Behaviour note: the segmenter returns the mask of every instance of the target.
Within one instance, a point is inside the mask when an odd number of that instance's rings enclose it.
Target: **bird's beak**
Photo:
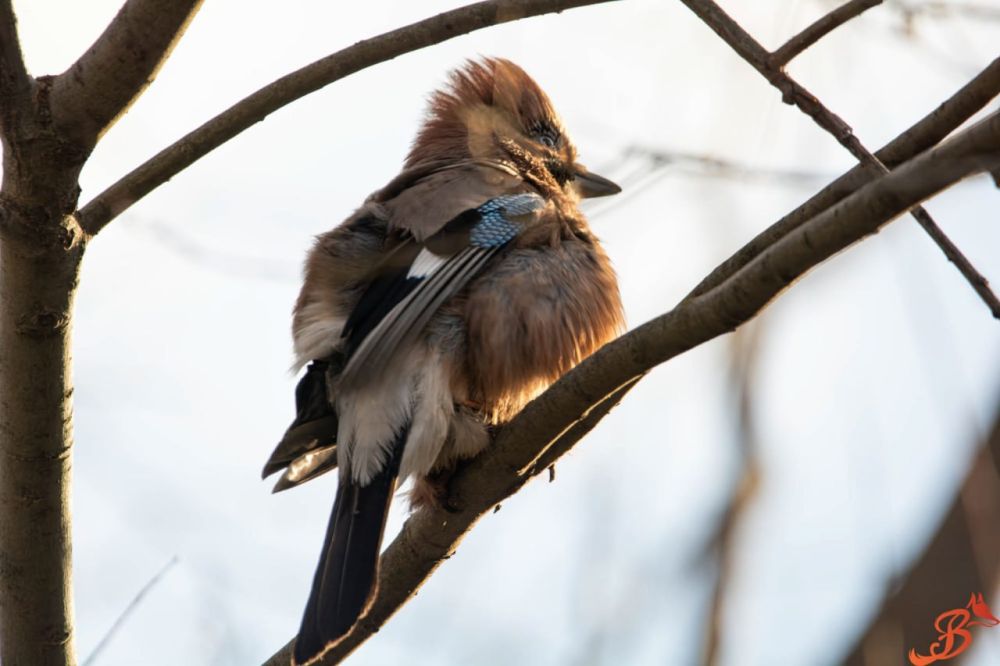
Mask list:
[[[621,192],[621,187],[612,181],[589,171],[583,166],[577,163],[574,167],[574,182],[578,193],[581,198],[588,198],[612,195]]]

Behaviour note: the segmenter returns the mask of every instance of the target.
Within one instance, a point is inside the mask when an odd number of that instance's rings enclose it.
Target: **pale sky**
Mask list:
[[[259,664],[297,630],[334,494],[334,475],[274,497],[258,472],[293,414],[289,317],[304,254],[313,236],[335,225],[397,172],[422,114],[424,101],[451,68],[478,54],[510,57],[547,89],[588,165],[626,186],[620,200],[594,203],[593,225],[617,268],[630,327],[668,310],[721,260],[822,186],[709,178],[623,156],[630,146],[697,153],[750,165],[837,175],[853,164],[846,152],[776,92],[678,2],[634,0],[507,24],[395,59],[330,86],[273,115],[161,187],[108,227],[88,249],[76,311],[74,545],[78,653],[85,658],[142,586],[174,556],[179,561],[137,607],[94,664],[202,665]],[[833,664],[873,610],[890,575],[902,572],[945,505],[999,402],[1000,326],[913,220],[900,219],[877,236],[825,263],[785,293],[761,318],[763,341],[755,392],[762,470],[760,491],[737,534],[736,571],[724,606],[724,665]],[[702,556],[734,474],[734,408],[727,384],[729,337],[699,348],[657,369],[559,466],[556,482],[536,481],[479,524],[412,602],[349,660],[353,665],[697,664],[712,576]],[[149,91],[105,137],[83,173],[81,204],[182,134],[273,79],[346,45],[454,6],[443,2],[324,3],[217,0],[206,4]],[[837,32],[789,68],[875,149],[931,110],[996,56],[1000,24],[958,18],[917,20],[909,37],[892,7],[879,7]],[[119,7],[112,0],[15,2],[29,67],[34,75],[61,72],[88,46]],[[927,208],[981,270],[1000,286],[998,191],[981,177],[961,184],[929,203]],[[728,1],[723,3],[765,46],[774,47],[832,6],[817,0]],[[976,665],[1000,662],[1000,630],[975,634]],[[395,503],[386,544],[404,519],[403,501]]]

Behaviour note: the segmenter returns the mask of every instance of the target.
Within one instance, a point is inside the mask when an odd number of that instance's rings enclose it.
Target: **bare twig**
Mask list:
[[[609,1],[605,0],[489,0],[450,11],[357,43],[278,79],[232,106],[148,160],[97,196],[77,213],[81,226],[89,235],[95,235],[109,222],[134,203],[200,158],[280,108],[335,81],[378,63],[476,30],[519,19]]]
[[[52,117],[65,135],[81,144],[92,147],[103,133],[121,117],[152,81],[199,8],[203,0],[128,0],[97,40],[70,68],[52,81],[50,94]]]
[[[813,45],[833,30],[871,8],[880,4],[885,0],[850,0],[822,17],[791,38],[781,47],[771,54],[771,67],[781,68],[804,51]]]
[[[151,589],[157,585],[178,561],[177,556],[173,556],[135,595],[98,643],[90,654],[83,662],[82,666],[91,666],[103,650],[118,631],[128,617],[138,606]]]
[[[997,58],[975,77],[934,110],[894,139],[877,152],[878,158],[891,167],[901,164],[935,145],[981,109],[1000,92],[1000,58]],[[766,248],[798,226],[878,177],[878,172],[864,164],[859,164],[828,185],[810,199],[757,236],[731,257],[717,267],[689,293],[689,298],[705,293],[725,281]]]
[[[382,555],[380,585],[371,610],[320,663],[337,664],[380,628],[452,552],[471,527],[503,499],[518,491],[531,477],[555,461],[548,450],[555,445],[566,451],[575,443],[567,441],[580,421],[653,367],[745,323],[763,309],[779,293],[815,265],[883,226],[906,209],[966,176],[1000,166],[1000,112],[866,186],[777,241],[716,289],[682,303],[676,308],[607,345],[553,385],[498,433],[493,446],[456,473],[450,482],[448,509],[423,509],[408,519],[399,535]],[[270,666],[287,665],[291,642],[266,662]]]
[[[781,92],[783,101],[796,106],[832,135],[862,163],[870,166],[883,174],[888,172],[886,165],[862,145],[848,124],[824,106],[818,99],[779,68],[771,65],[771,55],[748,33],[711,0],[680,0],[687,6],[741,56]],[[990,288],[988,282],[950,240],[921,206],[915,206],[910,212],[941,249],[949,260],[955,265],[988,307],[995,318],[1000,319],[1000,301]]]

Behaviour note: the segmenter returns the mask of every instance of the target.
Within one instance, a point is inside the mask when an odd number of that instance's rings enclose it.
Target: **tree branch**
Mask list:
[[[568,433],[611,396],[621,396],[621,391],[652,368],[700,344],[731,331],[760,312],[779,293],[815,265],[870,234],[913,205],[969,175],[994,169],[1000,164],[1000,111],[945,143],[878,179],[784,236],[715,289],[679,304],[675,309],[643,325],[599,350],[534,400],[513,421],[498,432],[493,446],[459,470],[451,480],[447,509],[426,509],[413,514],[382,556],[380,585],[372,609],[320,663],[332,664],[342,660],[382,626],[454,550],[471,527],[501,501],[518,491],[534,474],[546,469],[537,461],[555,462],[549,451],[555,445],[569,450]],[[269,666],[288,663],[289,643],[265,663]]]
[[[23,101],[31,87],[31,79],[27,72],[20,47],[15,16],[13,12],[11,0],[0,0],[0,129],[4,134],[12,128],[12,114],[16,114],[16,109]]]
[[[781,92],[783,101],[796,106],[829,133],[861,162],[884,174],[889,169],[857,139],[849,125],[823,105],[818,99],[779,68],[772,65],[771,56],[757,41],[729,16],[713,0],[680,0],[687,6],[741,56]],[[936,224],[927,211],[916,205],[910,213],[938,245],[950,261],[955,265],[988,307],[995,318],[1000,319],[1000,300],[991,290],[985,277],[976,270],[969,261]]]
[[[770,63],[773,68],[782,68],[789,62],[839,26],[875,6],[880,4],[885,0],[851,0],[822,17],[790,39],[781,47],[771,54]]]
[[[1000,93],[1000,58],[997,58],[975,77],[934,110],[883,147],[875,155],[887,165],[893,168],[935,145],[980,110]],[[816,215],[878,177],[880,173],[864,164],[858,164],[779,221],[761,233],[714,270],[693,289],[688,298],[703,294],[722,283],[774,242]]]
[[[52,80],[50,98],[52,118],[64,135],[83,146],[92,148],[100,137],[122,116],[153,80],[200,7],[202,0],[128,0],[104,31],[83,55],[69,69]]]
[[[72,426],[70,323],[73,296],[83,249],[70,228],[59,228],[59,237],[66,245],[55,250],[45,244],[58,233],[48,228],[36,235],[22,233],[28,223],[48,222],[38,207],[27,208],[8,194],[9,172],[5,170],[4,192],[0,195],[0,392],[0,664],[41,666],[72,666],[75,662],[73,630],[70,505]]]
[[[522,18],[600,3],[609,0],[487,0],[438,15],[357,43],[287,75],[262,88],[221,113],[145,162],[96,197],[78,212],[79,223],[88,234],[95,235],[109,222],[151,191],[208,153],[282,107],[333,82],[371,66],[409,52],[477,30]]]

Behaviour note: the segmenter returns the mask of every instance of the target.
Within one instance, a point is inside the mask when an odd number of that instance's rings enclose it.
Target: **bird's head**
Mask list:
[[[505,59],[485,58],[479,61],[468,61],[465,66],[452,72],[447,86],[432,95],[427,116],[407,159],[406,166],[453,164],[471,159],[502,162],[514,166],[530,182],[543,191],[557,188],[568,194],[584,197],[603,196],[618,193],[621,189],[611,181],[590,172],[577,161],[577,153],[547,95],[520,67]]]

